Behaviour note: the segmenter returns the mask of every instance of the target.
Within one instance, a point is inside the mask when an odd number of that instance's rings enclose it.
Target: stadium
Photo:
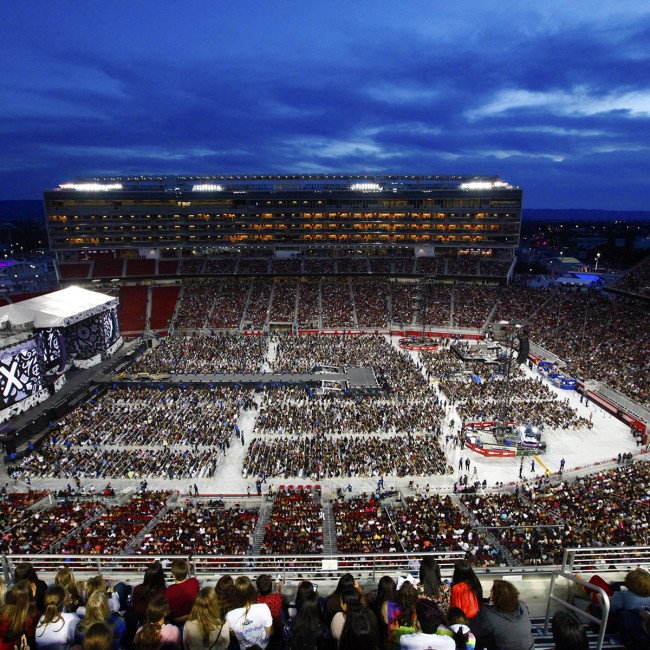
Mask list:
[[[91,178],[44,191],[45,214],[60,290],[0,306],[4,342],[0,366],[5,449],[2,556],[6,582],[11,583],[16,566],[28,561],[50,582],[64,561],[83,580],[98,574],[136,586],[152,559],[188,558],[192,574],[210,586],[222,575],[279,576],[286,599],[308,578],[328,593],[348,571],[371,592],[382,576],[415,575],[423,557],[433,556],[449,579],[458,560],[469,560],[485,587],[500,575],[514,581],[537,621],[537,647],[549,645],[548,616],[559,607],[583,612],[588,600],[582,586],[595,574],[620,582],[630,570],[650,563],[648,441],[650,332],[647,327],[648,259],[609,285],[566,285],[515,278],[513,271],[520,242],[522,190],[494,177],[316,175]],[[604,646],[608,608],[592,644]]]

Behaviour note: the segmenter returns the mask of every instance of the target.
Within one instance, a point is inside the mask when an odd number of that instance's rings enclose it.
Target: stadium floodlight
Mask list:
[[[65,183],[58,186],[62,189],[70,189],[80,191],[100,191],[121,190],[123,186],[117,183],[110,184],[96,183]]]
[[[360,183],[354,183],[350,185],[350,190],[356,191],[369,192],[381,191],[382,187],[378,183],[366,182]]]
[[[501,181],[470,181],[459,184],[460,189],[467,190],[480,190],[499,189],[510,188],[509,184]]]
[[[223,191],[224,187],[219,184],[196,184],[192,186],[192,191]]]

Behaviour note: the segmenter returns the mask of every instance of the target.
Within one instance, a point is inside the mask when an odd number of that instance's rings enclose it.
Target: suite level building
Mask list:
[[[512,259],[520,241],[522,190],[492,176],[288,175],[221,175],[213,176],[164,176],[84,178],[43,192],[50,247],[60,261],[78,259],[93,251],[114,251],[116,255],[161,258],[221,254],[225,252],[254,250],[269,255],[310,255],[379,254],[406,251],[415,256],[475,256],[504,260]]]

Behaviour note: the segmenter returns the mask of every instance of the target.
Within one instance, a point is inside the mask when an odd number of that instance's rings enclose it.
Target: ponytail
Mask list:
[[[45,627],[49,624],[64,620],[61,613],[65,597],[65,591],[60,587],[55,585],[50,587],[49,587],[45,595],[45,611],[38,627],[43,629],[40,636],[45,633]]]
[[[469,640],[469,633],[463,631],[463,629],[459,627],[457,631],[453,632],[453,638],[455,642],[456,646],[456,650],[466,650],[466,646]]]
[[[136,650],[158,650],[162,636],[161,631],[161,627],[159,623],[148,622],[142,627],[135,638],[135,646]]]

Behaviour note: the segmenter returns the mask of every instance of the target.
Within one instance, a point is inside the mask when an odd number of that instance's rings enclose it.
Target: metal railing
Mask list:
[[[568,573],[602,573],[628,571],[640,566],[650,567],[650,546],[635,547],[565,548],[562,563],[560,571]]]
[[[610,609],[610,603],[609,598],[603,589],[579,578],[569,573],[559,571],[552,574],[547,602],[547,606],[544,625],[544,633],[549,634],[549,624],[554,604],[563,610],[567,610],[578,616],[580,620],[584,619],[599,626],[599,631],[596,650],[601,650],[603,646]],[[600,597],[600,605],[602,609],[602,616],[599,618],[581,608],[554,594],[554,589],[558,578],[562,578],[574,584],[579,585],[589,590],[598,593]]]

